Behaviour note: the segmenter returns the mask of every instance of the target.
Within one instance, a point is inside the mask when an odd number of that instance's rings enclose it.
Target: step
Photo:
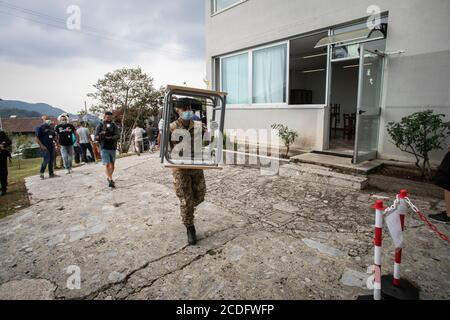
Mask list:
[[[303,163],[323,166],[338,170],[345,173],[368,174],[374,171],[378,168],[383,165],[383,162],[378,160],[368,161],[361,163],[356,165],[352,163],[352,159],[347,157],[326,154],[312,153],[308,153],[296,156],[289,159],[293,163]]]
[[[291,164],[281,165],[279,172],[280,177],[287,177],[297,179],[306,182],[310,182],[329,185],[357,190],[364,190],[368,185],[368,179],[365,175],[347,174],[337,172],[330,168],[315,165],[305,164]]]

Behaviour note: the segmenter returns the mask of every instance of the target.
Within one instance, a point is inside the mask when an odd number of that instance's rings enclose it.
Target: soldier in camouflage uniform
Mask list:
[[[177,197],[180,199],[180,209],[183,222],[187,229],[188,243],[193,246],[197,243],[196,232],[194,224],[194,212],[196,207],[204,201],[206,190],[204,174],[203,170],[179,169],[173,169],[174,185]],[[201,143],[198,139],[202,140],[203,132],[203,126],[201,122],[191,120],[194,114],[192,110],[190,100],[188,99],[178,99],[175,105],[175,111],[180,116],[179,119],[170,124],[172,154],[177,154],[184,158],[191,160],[194,156],[196,159],[201,149]],[[188,149],[182,147],[182,139],[179,138],[184,134],[190,134],[191,147],[188,154],[181,154]]]

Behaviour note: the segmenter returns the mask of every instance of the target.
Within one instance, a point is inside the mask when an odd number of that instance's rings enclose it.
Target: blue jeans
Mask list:
[[[66,170],[72,169],[72,164],[74,153],[74,147],[72,146],[61,146],[61,155],[63,159],[64,166]]]
[[[48,166],[48,170],[50,175],[53,175],[54,169],[54,160],[55,150],[52,148],[48,149],[47,150],[47,151],[42,150],[43,161],[41,165],[40,172],[42,174],[44,174],[47,166]]]

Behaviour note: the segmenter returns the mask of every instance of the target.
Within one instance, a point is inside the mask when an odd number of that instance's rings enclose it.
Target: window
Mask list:
[[[245,1],[247,0],[211,0],[211,13],[214,14],[221,11],[240,3]]]
[[[253,65],[252,69],[253,93],[252,103],[268,104],[266,103],[286,103],[287,69],[287,44],[282,45],[253,51]]]
[[[325,32],[290,40],[290,60],[289,64],[290,68],[289,87],[289,104],[294,105],[322,105],[326,103],[327,64],[328,54],[328,48],[323,48],[315,49],[314,46],[320,39],[329,33]]]
[[[235,55],[221,58],[221,70],[216,70],[216,74],[220,72],[221,90],[228,93],[227,103],[232,104],[262,104],[287,103],[287,43],[259,49],[255,49]]]
[[[242,54],[222,59],[222,90],[228,93],[228,103],[233,104],[249,104],[249,82],[248,80],[249,72],[248,53]]]

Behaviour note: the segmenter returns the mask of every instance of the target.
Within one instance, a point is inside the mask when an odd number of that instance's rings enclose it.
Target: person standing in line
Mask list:
[[[76,133],[72,134],[73,145],[74,149],[74,160],[76,164],[80,164],[82,160],[82,153],[81,146],[77,143],[75,134]]]
[[[145,130],[138,125],[140,124],[136,124],[132,132],[132,140],[133,138],[135,152],[136,152],[139,157],[140,155],[140,153],[143,152],[143,146]]]
[[[158,135],[159,131],[152,123],[149,129],[149,150],[152,154],[154,151],[156,146],[156,142]]]
[[[56,141],[59,148],[61,152],[61,155],[63,159],[64,166],[66,170],[66,174],[72,173],[72,169],[73,163],[72,164],[74,153],[74,147],[73,136],[75,133],[75,139],[76,143],[79,143],[79,138],[77,134],[74,126],[68,122],[68,116],[62,115],[58,118],[59,124],[55,128],[56,135],[57,137]]]
[[[86,126],[86,122],[82,121],[80,124],[79,128],[77,129],[77,133],[79,137],[80,145],[80,146],[82,150],[82,161],[86,163],[93,162],[95,162],[95,158],[93,148],[92,146],[93,142],[90,133],[89,129]],[[87,157],[87,152],[88,150],[91,156],[92,157]]]
[[[109,188],[115,188],[115,183],[113,179],[113,175],[115,168],[115,164],[117,149],[117,143],[120,137],[119,129],[113,121],[113,116],[112,112],[105,112],[104,119],[102,123],[97,126],[95,134],[95,139],[100,143],[101,147],[101,156],[103,165],[105,165],[108,184]]]
[[[450,224],[450,144],[448,147],[449,151],[444,158],[442,162],[434,179],[434,184],[444,189],[444,193],[447,210],[435,215],[429,215],[430,219],[436,222],[441,223]]]
[[[95,130],[94,128],[94,133],[91,133],[90,138],[91,136],[92,145],[94,153],[93,155],[94,161],[95,162],[101,160],[101,155],[99,142],[97,140],[96,142],[95,134]]]
[[[35,131],[36,138],[36,142],[40,147],[43,159],[40,169],[40,177],[43,181],[44,177],[45,171],[48,165],[49,178],[53,178],[57,176],[54,173],[55,165],[54,167],[56,155],[55,142],[56,137],[55,134],[53,121],[46,116],[42,116],[43,123],[41,126],[37,127]]]
[[[0,129],[0,176],[1,192],[1,196],[2,196],[6,195],[7,191],[8,181],[8,160],[9,158],[11,162],[11,154],[9,150],[7,149],[12,145],[11,141],[4,131]]]

